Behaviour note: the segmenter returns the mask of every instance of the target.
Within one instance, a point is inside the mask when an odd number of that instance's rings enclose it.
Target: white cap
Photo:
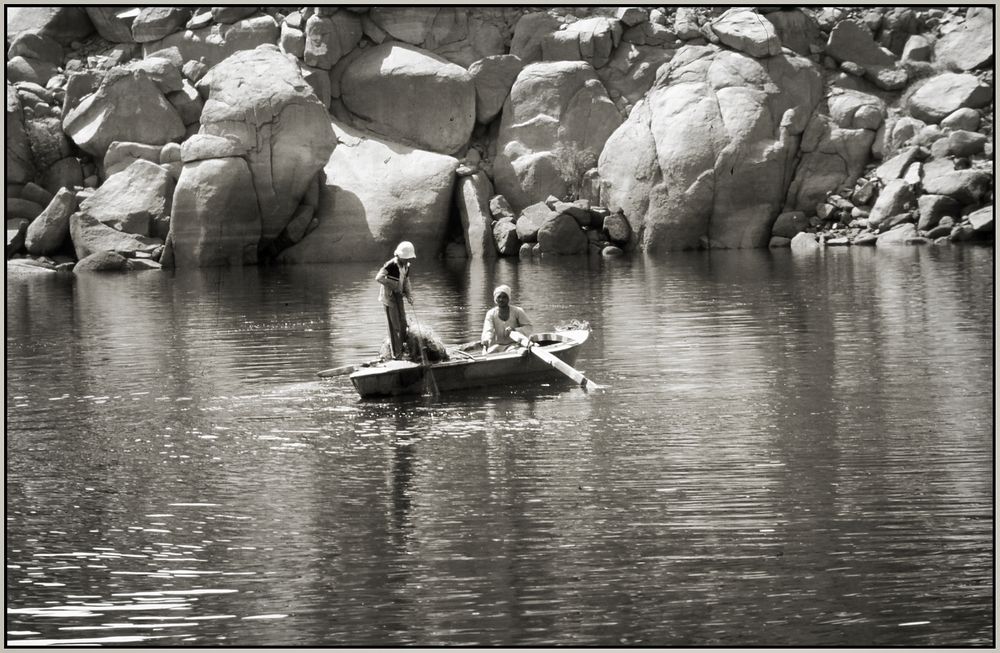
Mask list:
[[[405,259],[415,259],[416,257],[414,246],[408,241],[401,241],[397,247],[394,253],[397,257]]]

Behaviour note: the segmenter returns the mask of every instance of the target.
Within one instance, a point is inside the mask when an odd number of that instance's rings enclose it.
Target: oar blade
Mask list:
[[[348,365],[316,372],[316,376],[322,378],[327,378],[350,374],[357,370],[359,366],[357,365]]]
[[[599,390],[605,387],[594,383],[588,379],[580,372],[554,355],[537,346],[533,346],[527,337],[518,332],[514,331],[511,334],[511,338],[528,349],[528,351],[544,362],[562,373],[584,389],[587,390]]]

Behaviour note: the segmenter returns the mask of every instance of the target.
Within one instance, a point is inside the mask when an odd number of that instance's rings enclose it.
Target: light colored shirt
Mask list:
[[[400,265],[398,259],[394,257],[388,261],[381,267],[376,276],[376,281],[380,284],[379,291],[379,301],[384,305],[388,306],[399,300],[393,294],[400,294],[411,298],[411,290],[408,275],[409,265]]]
[[[481,340],[487,342],[489,346],[496,344],[504,345],[515,344],[515,341],[504,333],[507,326],[527,336],[532,334],[532,324],[525,311],[517,306],[509,305],[510,311],[508,321],[501,320],[499,316],[499,307],[493,307],[486,314]]]

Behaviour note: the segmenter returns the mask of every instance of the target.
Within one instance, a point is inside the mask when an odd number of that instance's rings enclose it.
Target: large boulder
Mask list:
[[[543,202],[538,202],[523,209],[516,221],[516,232],[519,239],[522,243],[533,243],[537,242],[539,229],[547,222],[555,218],[559,214]]]
[[[927,123],[936,124],[960,108],[978,108],[984,106],[993,99],[993,89],[982,82],[974,75],[966,73],[943,73],[929,79],[909,97],[907,105],[912,116]]]
[[[684,46],[660,75],[646,99],[635,107],[624,124],[610,137],[599,160],[602,204],[627,216],[643,250],[652,251],[706,247],[766,247],[773,221],[781,209],[802,134],[822,96],[821,76],[808,59],[786,54],[760,59],[710,46]]]
[[[537,236],[540,252],[545,253],[563,255],[569,255],[586,253],[588,246],[588,238],[576,219],[567,213],[558,213],[550,219],[545,221],[538,229]]]
[[[160,40],[170,35],[183,30],[192,13],[191,7],[166,7],[156,6],[142,8],[132,24],[133,39],[139,43],[143,43]]]
[[[274,47],[263,47],[233,55],[212,69],[199,83],[207,98],[201,114],[201,133],[211,135],[224,136],[245,146],[261,220],[261,239],[265,244],[275,239],[288,222],[315,175],[326,163],[337,144],[326,111],[300,73],[297,65]]]
[[[780,54],[782,45],[774,25],[751,7],[735,7],[726,11],[719,17],[711,22],[710,28],[724,45],[757,58],[768,57]]]
[[[917,226],[919,231],[926,231],[935,228],[944,216],[949,216],[953,218],[960,215],[961,206],[957,201],[950,197],[942,195],[926,194],[918,197],[918,204],[919,218]]]
[[[83,6],[29,6],[6,6],[6,34],[8,42],[13,41],[18,36],[25,33],[43,34],[66,46],[75,41],[80,41],[94,32],[94,27]]]
[[[444,154],[455,154],[467,144],[475,124],[476,110],[475,86],[471,75],[463,68],[429,52],[416,47],[398,43],[389,43],[362,51],[349,65],[340,80],[341,100],[353,116],[354,125],[387,138]]]
[[[226,266],[237,266],[257,263],[261,229],[261,218],[251,170],[246,161],[238,156],[193,161],[184,164],[174,192],[169,239],[173,247],[173,263],[176,268]]]
[[[489,178],[481,171],[472,175],[460,178],[455,186],[455,202],[458,208],[466,251],[469,257],[475,259],[491,259],[497,257],[497,248],[492,229],[492,218],[489,204],[493,189]]]
[[[449,218],[458,160],[453,157],[379,139],[334,120],[333,127],[339,142],[324,170],[325,180],[322,184],[316,214],[320,224],[299,242],[279,254],[277,261],[291,263],[313,263],[379,260],[388,255],[400,240],[412,241],[420,257],[432,258],[442,248]]]
[[[44,34],[28,32],[19,35],[11,42],[7,54],[8,60],[18,56],[38,60],[59,66],[63,64],[64,51],[61,45],[54,39]]]
[[[114,251],[102,250],[93,253],[80,260],[73,268],[74,274],[90,272],[124,272],[130,269],[130,260],[120,253]]]
[[[983,67],[992,62],[994,57],[994,8],[986,6],[968,7],[965,23],[959,28],[941,37],[934,43],[934,59],[953,71],[969,71]]]
[[[594,166],[608,138],[622,122],[622,117],[590,65],[579,61],[539,62],[526,66],[517,77],[503,110],[497,140],[497,152],[494,162],[494,184],[517,211],[552,194],[560,198],[577,194],[584,173]]]
[[[486,124],[493,120],[500,112],[515,80],[523,67],[521,60],[515,55],[495,55],[478,60],[469,67],[469,73],[472,77],[475,88],[476,106],[476,119],[478,123]]]
[[[924,166],[924,173],[922,184],[925,193],[952,197],[963,205],[979,203],[987,196],[993,187],[993,177],[992,170],[976,169],[954,169],[950,159],[933,160],[932,164]]]
[[[59,190],[42,213],[28,225],[25,240],[25,246],[29,254],[36,255],[45,255],[57,252],[62,246],[69,234],[69,220],[78,205],[75,195],[71,190],[64,188]]]
[[[908,245],[915,242],[919,242],[919,238],[916,226],[911,223],[903,223],[879,235],[876,241],[876,247]]]
[[[152,235],[162,239],[166,237],[174,186],[174,179],[164,167],[143,159],[136,159],[125,169],[111,176],[89,197],[81,202],[79,211],[97,219],[101,222],[123,232],[145,236]]]
[[[611,58],[613,52],[620,42],[623,30],[620,21],[609,17],[595,16],[571,23],[563,29],[549,33],[542,40],[542,59],[548,61],[585,61],[596,69],[605,66]]]
[[[837,61],[858,64],[865,72],[865,76],[883,90],[897,90],[903,88],[909,79],[905,71],[897,66],[897,59],[892,53],[885,50],[878,45],[867,28],[859,22],[852,20],[844,20],[837,23],[831,31],[826,47],[826,53]]]
[[[870,227],[878,227],[885,221],[894,216],[912,211],[915,207],[915,196],[912,186],[903,179],[894,179],[886,184],[872,208],[868,217],[868,223]]]
[[[112,141],[127,141],[158,145],[181,140],[185,134],[185,129],[179,115],[150,76],[143,71],[118,68],[109,73],[96,92],[83,99],[80,104],[64,116],[63,125],[66,134],[83,150],[98,159],[102,159]]]
[[[883,124],[887,109],[884,101],[872,94],[850,89],[831,87],[828,94],[827,103],[830,117],[838,127],[850,129],[868,129],[874,131],[878,130]]]
[[[154,53],[171,53],[174,58],[173,63],[179,67],[190,61],[201,61],[207,68],[211,68],[237,52],[253,49],[264,44],[277,44],[280,30],[274,18],[268,15],[261,15],[238,21],[232,24],[217,23],[198,29],[190,29],[173,33],[159,40],[143,43],[143,56],[147,57]]]
[[[77,259],[81,260],[97,251],[113,251],[125,254],[133,255],[138,252],[151,253],[164,244],[162,240],[146,236],[124,233],[102,223],[93,217],[81,212],[70,215],[70,234]]]
[[[13,83],[22,82],[27,82],[41,86],[45,86],[48,80],[57,74],[57,66],[50,62],[28,57],[14,56],[7,61],[6,68],[6,80]]]

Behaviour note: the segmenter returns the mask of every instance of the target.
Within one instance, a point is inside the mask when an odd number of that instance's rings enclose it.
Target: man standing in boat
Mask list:
[[[407,332],[407,324],[403,301],[404,296],[412,305],[413,301],[408,275],[411,263],[416,257],[413,245],[407,241],[401,241],[397,247],[392,258],[381,267],[376,276],[376,281],[380,284],[379,293],[379,300],[385,308],[390,339],[391,355],[393,359],[403,358]]]

